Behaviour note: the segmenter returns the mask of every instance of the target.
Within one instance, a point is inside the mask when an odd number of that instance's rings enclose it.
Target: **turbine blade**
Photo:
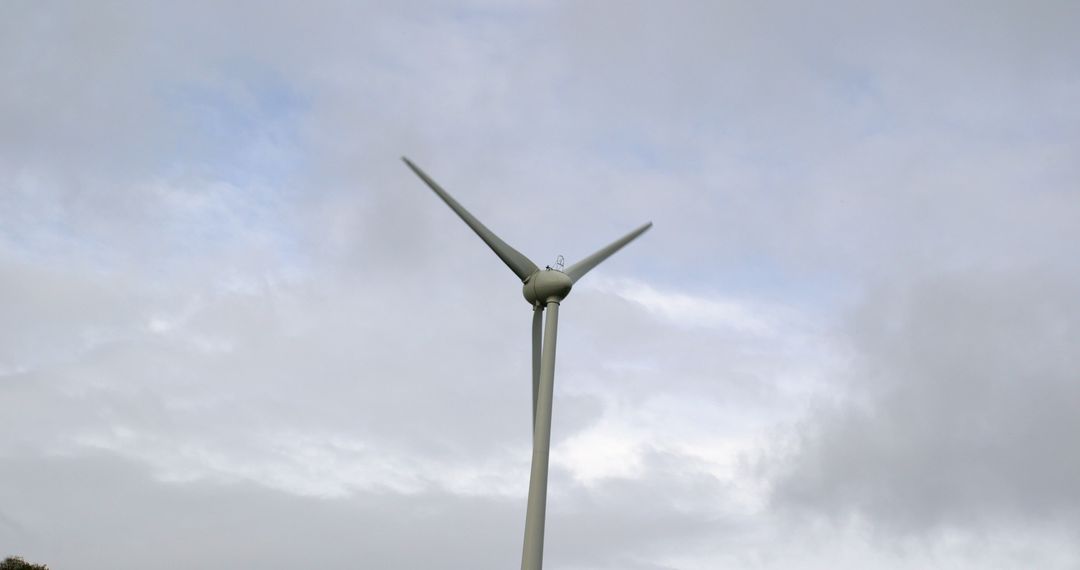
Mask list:
[[[535,429],[536,415],[536,410],[539,387],[542,347],[542,327],[543,305],[536,305],[534,309],[532,324],[532,396],[533,426]]]
[[[495,252],[495,254],[523,281],[538,270],[537,266],[525,256],[506,243],[486,227],[418,167],[406,158],[402,157],[407,166],[419,177]]]
[[[533,434],[533,444],[521,569],[526,570],[541,570],[542,566],[546,513],[546,502],[548,482],[551,434],[552,409],[559,303],[555,301],[547,302],[540,377]]]
[[[636,238],[653,226],[651,221],[636,229],[589,256],[569,267],[565,272],[571,279],[575,283],[589,271]]]

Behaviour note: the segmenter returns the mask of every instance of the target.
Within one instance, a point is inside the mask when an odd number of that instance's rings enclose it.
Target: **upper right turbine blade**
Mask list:
[[[401,157],[406,165],[432,189],[497,255],[523,282],[530,276],[537,271],[538,267],[532,261],[502,240],[473,216],[424,172],[407,158]]]
[[[571,279],[575,283],[589,271],[653,226],[651,221],[644,225],[636,229],[605,247],[569,267],[565,272]]]

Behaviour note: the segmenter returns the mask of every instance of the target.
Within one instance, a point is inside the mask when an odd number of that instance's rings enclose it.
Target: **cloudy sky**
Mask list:
[[[529,309],[516,278],[398,159],[409,155],[502,237],[542,266],[562,255],[571,263],[649,219],[654,229],[583,279],[561,308],[546,560],[551,569],[1077,569],[1080,565],[1080,349],[1080,4],[1066,0],[950,2],[496,2],[53,2],[5,1],[0,33],[0,557],[14,554],[59,569],[192,568],[516,568],[519,563],[530,454]]]

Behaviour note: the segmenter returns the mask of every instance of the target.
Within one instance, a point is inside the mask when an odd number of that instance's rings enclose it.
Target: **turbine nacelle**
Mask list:
[[[535,272],[525,279],[523,287],[523,294],[526,300],[534,306],[543,306],[550,302],[560,302],[570,293],[573,283],[570,277],[561,271],[549,268]]]

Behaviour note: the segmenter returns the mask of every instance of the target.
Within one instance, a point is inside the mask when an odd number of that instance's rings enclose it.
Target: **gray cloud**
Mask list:
[[[528,311],[514,278],[396,160],[408,153],[505,238],[541,263],[580,257],[648,218],[657,229],[589,276],[564,306],[557,391],[549,566],[559,568],[1015,567],[1016,558],[1047,568],[1075,566],[1076,464],[1061,435],[1076,431],[1072,420],[1075,312],[1077,216],[1076,8],[1058,3],[909,4],[896,8],[839,2],[811,9],[777,3],[737,5],[409,3],[390,6],[327,2],[313,8],[243,2],[148,7],[120,2],[97,6],[12,4],[0,28],[0,191],[0,375],[1,547],[55,565],[146,566],[164,558],[202,567],[201,551],[227,567],[314,562],[334,568],[367,559],[373,567],[502,567],[516,560],[528,458]],[[793,443],[763,468],[752,461],[776,441]],[[852,512],[877,535],[844,521]]]
[[[1069,442],[1080,426],[1074,412],[1080,401],[1077,354],[1073,342],[1080,326],[1080,308],[1075,299],[1076,274],[1036,266],[1022,275],[987,272],[967,272],[881,286],[869,293],[850,327],[860,360],[852,380],[852,404],[820,412],[800,442],[793,459],[776,485],[778,503],[837,514],[854,513],[913,533],[944,526],[975,527],[1013,520],[1032,522],[1060,521],[1080,529],[1080,504],[1074,482],[1080,475],[1080,456]]]
[[[412,496],[365,494],[334,501],[298,497],[249,486],[205,483],[172,485],[155,482],[137,465],[109,456],[3,461],[3,477],[19,487],[5,486],[4,501],[7,517],[20,521],[21,531],[5,533],[4,546],[16,546],[27,557],[49,558],[56,566],[99,568],[212,566],[217,567],[289,567],[312,564],[333,567],[350,567],[361,559],[367,567],[390,568],[403,564],[413,567],[452,568],[468,567],[491,568],[515,555],[511,540],[495,540],[507,532],[517,510],[504,502],[477,498],[465,500],[448,494],[435,493]],[[488,539],[483,542],[503,545],[480,549],[468,547],[479,537]],[[16,487],[27,491],[13,493]]]
[[[436,490],[415,494],[364,492],[333,500],[297,496],[249,485],[196,482],[162,484],[137,464],[109,454],[74,457],[7,456],[0,464],[0,474],[8,484],[2,492],[5,525],[0,526],[0,543],[30,558],[50,558],[55,565],[99,568],[207,566],[212,567],[291,567],[310,563],[335,568],[353,567],[360,560],[366,567],[497,568],[512,565],[518,556],[523,500],[467,496]],[[715,480],[687,471],[684,462],[653,461],[663,480],[677,480],[686,484],[674,486],[627,481],[601,489],[573,488],[572,499],[559,501],[551,514],[548,560],[555,567],[606,567],[659,568],[647,562],[650,555],[668,542],[708,532],[712,525],[693,502],[695,495],[715,493]],[[596,540],[590,531],[598,526],[608,529]]]

